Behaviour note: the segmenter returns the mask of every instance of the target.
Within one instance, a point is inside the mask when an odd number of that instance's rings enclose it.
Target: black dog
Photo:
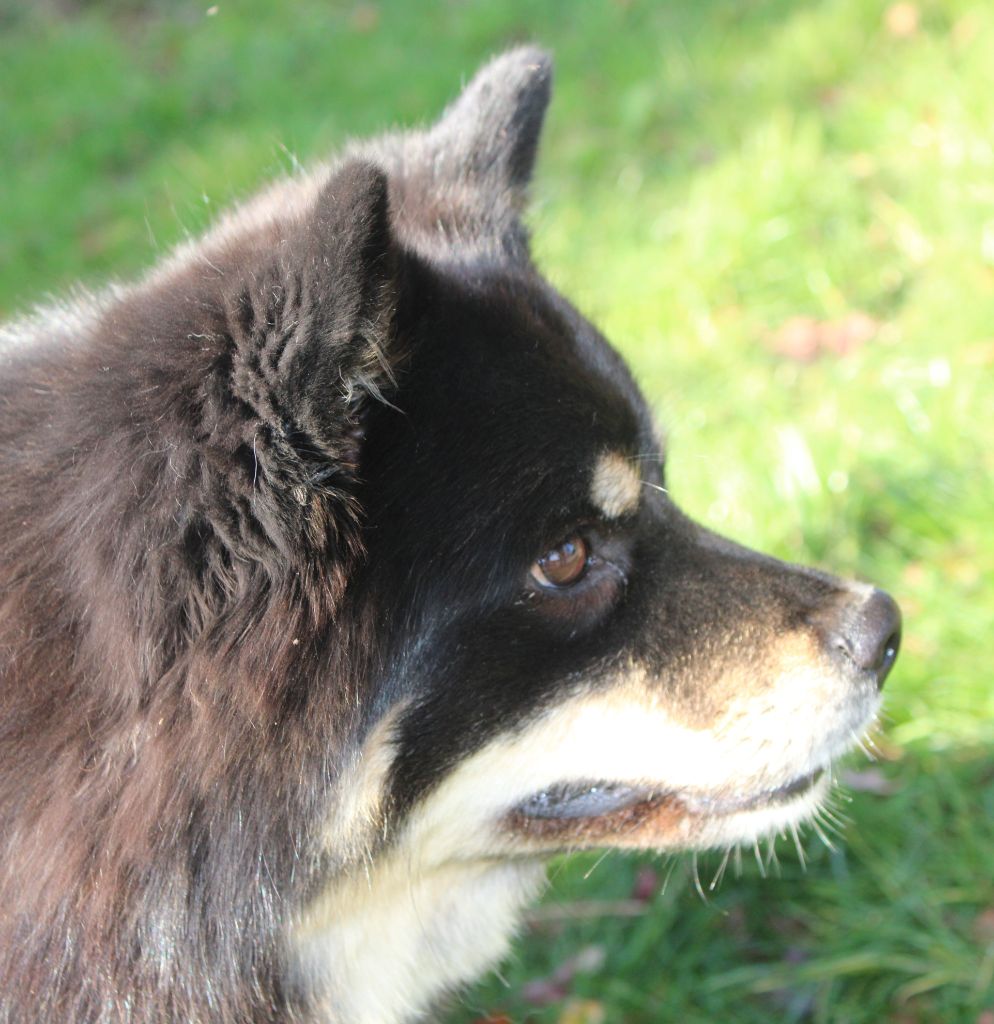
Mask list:
[[[431,131],[381,139],[307,175],[277,183],[136,283],[38,312],[1,333],[0,434],[0,1020],[6,1024],[291,1024],[385,1024],[412,1019],[443,990],[474,976],[502,954],[522,907],[541,887],[544,859],[561,849],[603,845],[673,849],[732,845],[793,826],[817,809],[830,785],[830,764],[872,721],[897,645],[899,612],[886,594],[741,550],[687,520],[666,497],[650,413],[622,361],[595,330],[535,272],[520,217],[550,90],[550,62],[542,52],[521,48],[488,64]]]

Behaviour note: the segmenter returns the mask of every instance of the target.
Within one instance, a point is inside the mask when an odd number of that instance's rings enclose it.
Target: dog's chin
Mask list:
[[[514,807],[505,820],[511,833],[531,846],[554,850],[599,847],[674,849],[699,849],[745,842],[795,826],[816,813],[831,786],[828,769],[817,769],[773,786],[731,785],[715,792],[669,790],[663,787],[607,782],[563,783],[536,793]]]

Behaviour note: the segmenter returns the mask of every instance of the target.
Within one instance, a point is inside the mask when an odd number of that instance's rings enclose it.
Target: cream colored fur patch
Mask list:
[[[634,510],[638,506],[641,490],[641,479],[639,473],[627,458],[616,452],[608,452],[601,456],[595,466],[591,483],[591,500],[609,518],[616,518]]]
[[[439,994],[471,980],[496,963],[505,953],[525,907],[535,899],[545,882],[544,864],[534,859],[425,862],[420,833],[414,842],[403,842],[394,852],[332,888],[315,903],[293,937],[302,980],[315,991],[329,1022],[356,1024],[401,1024],[418,1017]]]

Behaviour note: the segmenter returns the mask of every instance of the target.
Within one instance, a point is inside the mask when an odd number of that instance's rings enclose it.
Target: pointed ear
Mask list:
[[[527,256],[527,238],[519,219],[533,170],[543,121],[551,94],[552,62],[548,53],[533,47],[522,47],[503,54],[484,66],[428,133],[405,136],[387,142],[381,150],[391,170],[391,185],[398,189],[397,224],[412,246],[452,256],[454,242],[463,250],[483,250],[519,257]]]
[[[379,398],[392,380],[390,341],[397,288],[397,253],[391,236],[387,178],[383,171],[368,163],[355,163],[342,167],[320,191],[313,213],[303,226],[300,244],[300,322],[307,335],[291,358],[284,357],[287,393],[294,405],[299,427],[307,428],[327,418],[329,399],[338,398],[348,407],[368,396]]]
[[[353,162],[342,167],[319,192],[314,207],[276,243],[275,250],[254,257],[258,264],[238,275],[225,300],[227,326],[235,346],[232,382],[236,394],[288,445],[339,470],[345,477],[354,467],[363,403],[381,398],[392,382],[392,323],[397,291],[397,255],[390,231],[387,180],[383,171],[369,163]]]
[[[542,126],[551,95],[552,63],[548,53],[533,47],[523,47],[505,53],[484,66],[445,113],[428,136],[449,173],[478,188],[487,197],[507,196],[518,206],[524,199],[523,193],[531,178]]]

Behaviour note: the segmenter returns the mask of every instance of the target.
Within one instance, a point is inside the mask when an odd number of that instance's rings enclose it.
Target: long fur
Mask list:
[[[619,356],[533,267],[521,218],[552,78],[548,56],[527,46],[491,61],[432,128],[352,147],[343,158],[269,187],[134,283],[40,309],[0,333],[0,1024],[399,1024],[500,956],[549,854],[578,845],[636,845],[670,849],[741,841],[816,812],[831,762],[879,708],[879,687],[896,651],[897,610],[886,596],[748,552],[695,526],[666,497],[658,462],[638,458],[656,444],[651,414]],[[590,549],[575,586],[543,586],[535,570],[568,537]]]

